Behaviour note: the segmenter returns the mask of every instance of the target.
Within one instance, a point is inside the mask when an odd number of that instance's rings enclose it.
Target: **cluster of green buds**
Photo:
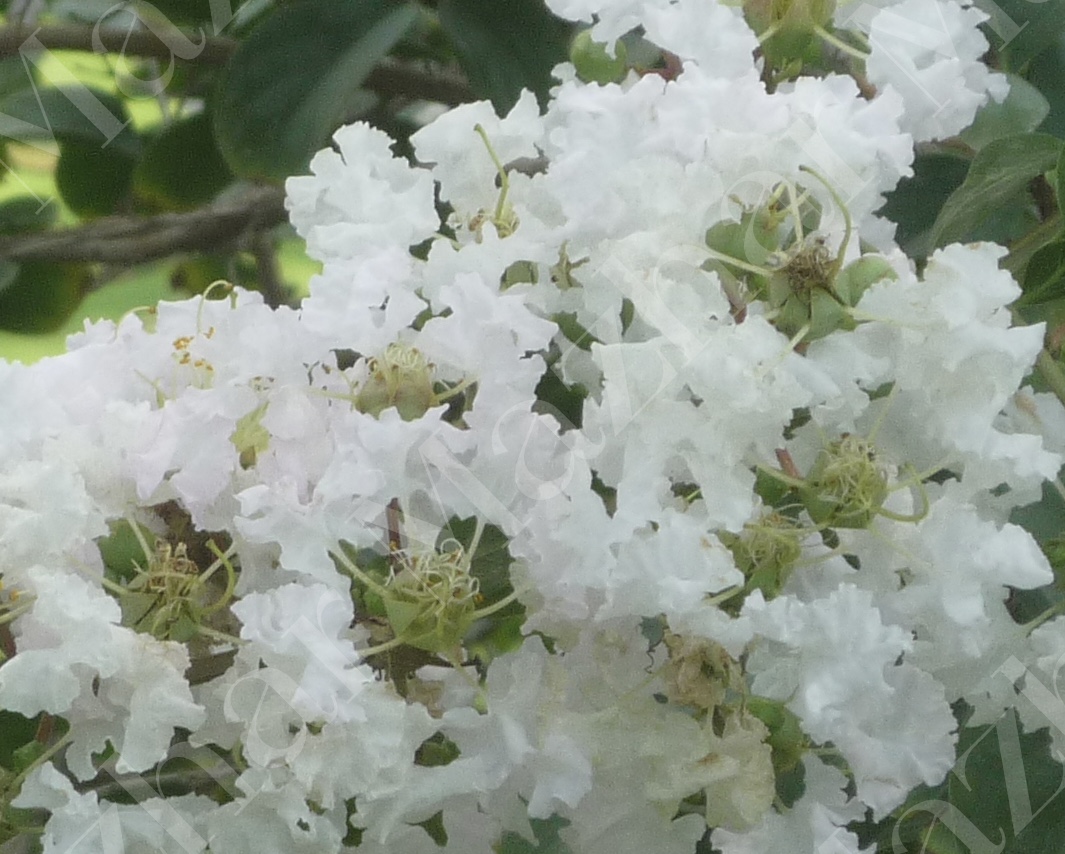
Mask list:
[[[757,589],[767,601],[779,595],[797,568],[822,561],[838,553],[839,538],[835,529],[868,529],[878,517],[904,523],[918,523],[928,512],[928,499],[922,484],[923,476],[904,465],[902,469],[908,476],[900,480],[892,476],[892,468],[881,460],[872,438],[844,433],[837,439],[825,442],[805,476],[800,472],[786,449],[776,451],[780,468],[757,466],[756,490],[765,507],[758,519],[747,523],[739,532],[719,531],[715,534],[732,555],[736,567],[744,574],[744,584],[717,598],[725,612],[737,614],[748,596]],[[909,488],[920,499],[917,511],[904,515],[884,507],[893,491]],[[817,534],[830,551],[812,553],[803,548],[816,542],[810,538]]]
[[[822,238],[811,232],[820,222],[820,211],[808,196],[789,186],[780,185],[763,206],[743,209],[739,221],[723,221],[708,229],[705,240],[711,256],[703,268],[717,273],[730,299],[737,320],[743,320],[748,303],[759,301],[767,306],[766,316],[781,332],[801,344],[822,338],[838,330],[850,330],[856,327],[853,310],[867,289],[878,281],[898,276],[885,258],[874,254],[865,254],[844,266],[843,261],[851,233],[850,215],[835,191],[827,188],[844,214],[846,229],[843,241],[834,255]],[[785,191],[790,198],[784,203]]]

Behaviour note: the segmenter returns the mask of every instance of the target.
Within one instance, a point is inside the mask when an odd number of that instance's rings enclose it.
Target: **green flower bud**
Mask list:
[[[370,359],[368,363],[369,375],[357,392],[354,403],[358,410],[376,417],[387,408],[395,406],[403,420],[410,421],[420,417],[436,403],[432,377],[432,366],[418,350],[403,344],[390,344],[382,356]]]
[[[819,290],[811,294],[810,313],[810,325],[804,340],[811,341],[825,337],[839,329],[853,329],[855,324],[843,305],[828,291]]]
[[[448,552],[417,553],[403,558],[404,567],[391,579],[382,596],[384,610],[393,632],[409,646],[435,653],[450,653],[459,645],[475,619],[479,587],[477,579],[471,575],[464,550],[460,546]]]
[[[897,279],[898,275],[887,259],[876,255],[865,255],[848,264],[838,275],[832,285],[834,291],[845,305],[852,307],[856,305],[869,287],[884,279]]]

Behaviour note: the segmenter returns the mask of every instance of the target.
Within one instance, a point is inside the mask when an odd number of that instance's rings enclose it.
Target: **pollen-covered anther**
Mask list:
[[[767,600],[778,594],[802,556],[802,543],[808,532],[792,518],[778,512],[770,511],[754,522],[748,523],[739,535],[723,532],[718,536],[732,554],[736,564],[746,577],[745,593],[760,589]]]
[[[410,646],[446,654],[458,644],[475,618],[480,582],[471,574],[466,552],[458,543],[452,543],[453,547],[441,552],[432,551],[400,554],[401,567],[391,578],[382,595],[383,604],[394,634]]]
[[[821,239],[815,240],[799,250],[782,266],[782,270],[791,286],[799,293],[808,293],[816,289],[829,289],[835,260]]]

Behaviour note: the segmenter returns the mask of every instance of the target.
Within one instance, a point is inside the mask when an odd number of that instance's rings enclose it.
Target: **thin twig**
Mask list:
[[[263,232],[257,232],[252,239],[251,247],[257,269],[259,289],[268,305],[275,308],[288,302],[290,298],[287,289],[282,281],[278,267],[273,240]]]
[[[189,212],[169,213],[147,217],[117,216],[106,217],[72,228],[0,237],[0,258],[18,261],[85,262],[116,264],[136,264],[160,259],[182,252],[221,252],[238,244],[251,233],[264,231],[286,221],[283,188],[274,186],[253,186],[238,194],[224,197],[204,207]]]
[[[17,26],[0,27],[0,57],[8,57],[41,46],[49,50],[72,50],[99,53],[116,53],[132,57],[181,60],[168,45],[148,30],[112,27],[96,27],[78,24],[53,24],[30,29]],[[197,36],[182,32],[186,40],[197,48],[198,52],[187,60],[198,63],[224,65],[240,43],[231,38],[219,36],[208,37],[202,33]]]
[[[45,25],[32,30],[16,26],[0,27],[0,59],[43,47],[49,50],[71,50],[95,53],[112,53],[124,56],[189,62],[208,65],[224,65],[240,46],[238,41],[228,37],[180,32],[196,52],[183,57],[175,54],[168,45],[148,30],[69,24]],[[364,87],[386,97],[400,96],[427,100],[451,106],[475,100],[476,96],[463,76],[452,70],[431,65],[385,59],[375,67],[364,82]]]

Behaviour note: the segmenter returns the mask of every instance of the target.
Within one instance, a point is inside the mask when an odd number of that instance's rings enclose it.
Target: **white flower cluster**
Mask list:
[[[412,138],[419,167],[393,156],[387,136],[362,124],[343,128],[287,191],[293,223],[325,267],[299,310],[270,310],[251,292],[188,301],[86,328],[62,358],[0,368],[6,417],[0,435],[0,558],[8,658],[0,667],[0,709],[53,718],[64,753],[27,774],[13,807],[48,810],[44,852],[137,851],[487,853],[555,816],[573,854],[690,854],[705,837],[726,854],[860,849],[848,822],[889,815],[915,786],[940,782],[955,760],[955,700],[992,720],[1015,696],[999,665],[1026,640],[1005,606],[1009,589],[1044,586],[1053,575],[1030,535],[1006,519],[1058,472],[1061,458],[1005,413],[1042,344],[1042,327],[1011,328],[1007,306],[1019,294],[994,245],[953,245],[934,254],[919,277],[875,211],[910,165],[914,140],[957,133],[1002,82],[980,65],[979,13],[946,0],[879,3],[853,30],[868,35],[870,93],[838,74],[766,82],[757,38],[739,9],[700,0],[555,1],[554,8],[609,44],[638,26],[668,61],[610,83],[586,83],[566,64],[544,113],[529,93],[501,120],[485,102],[451,110]],[[206,779],[175,794],[143,782],[178,759]],[[908,42],[898,20],[949,23],[933,42]]]

